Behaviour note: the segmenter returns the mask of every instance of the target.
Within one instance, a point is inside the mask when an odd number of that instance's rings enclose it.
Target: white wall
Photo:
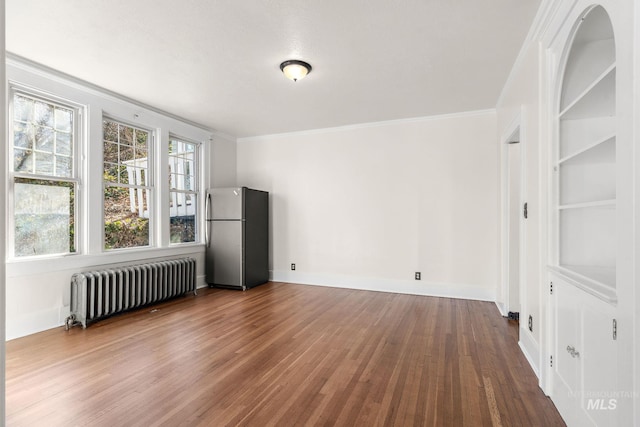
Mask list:
[[[5,127],[6,89],[5,66],[5,5],[4,0],[0,0],[0,26],[3,30],[0,31],[0,143],[0,184],[0,188],[5,189],[6,175],[5,171],[6,159],[6,131]],[[0,239],[0,350],[0,425],[4,424],[5,416],[5,295],[6,291],[5,270],[5,239]],[[5,213],[6,211],[6,198],[3,190],[0,200],[0,227],[4,227],[6,223]]]
[[[498,174],[495,112],[481,112],[260,137],[238,139],[238,184],[269,191],[271,195],[271,265],[273,280],[280,281],[490,300],[494,300],[497,280]],[[422,281],[414,281],[414,272],[422,272]],[[290,263],[296,263],[296,271],[290,271]]]
[[[541,332],[546,326],[546,315],[541,306],[541,265],[546,263],[541,251],[546,244],[546,236],[541,231],[541,222],[546,221],[546,191],[541,192],[541,179],[545,179],[539,172],[540,145],[538,69],[539,65],[537,44],[533,43],[525,47],[504,89],[497,108],[497,128],[500,135],[509,135],[515,122],[520,126],[520,152],[526,161],[521,173],[525,182],[521,199],[528,204],[528,219],[525,220],[520,238],[524,244],[523,252],[519,254],[522,260],[520,307],[520,345],[537,374],[540,368],[540,348]],[[500,164],[507,162],[508,150],[500,149]],[[500,241],[504,243],[503,235],[508,219],[504,217],[500,229]],[[501,197],[507,199],[508,185],[500,185],[503,191]],[[533,332],[528,329],[528,316],[532,316]],[[509,180],[503,167],[501,181]],[[508,261],[507,257],[502,262]]]
[[[166,164],[166,150],[169,133],[191,140],[203,142],[203,162],[201,186],[205,188],[216,184],[235,185],[235,142],[189,123],[127,100],[46,69],[14,59],[8,61],[7,76],[11,84],[18,84],[80,104],[86,108],[87,131],[85,136],[88,141],[83,152],[81,172],[82,185],[78,197],[81,208],[77,222],[80,250],[78,254],[61,257],[42,257],[37,259],[11,258],[10,253],[7,264],[6,303],[6,337],[11,339],[62,325],[69,313],[70,297],[70,279],[73,273],[115,265],[131,264],[185,256],[196,257],[198,284],[204,287],[204,243],[170,245],[168,225],[162,218],[168,218],[169,202],[167,187],[158,193],[155,209],[161,219],[152,229],[156,244],[150,249],[132,249],[102,252],[102,151],[86,147],[102,147],[102,119],[103,113],[156,131],[156,147],[166,147],[158,149],[156,165]],[[156,167],[155,184],[165,181],[166,168]],[[201,195],[200,206],[204,207],[204,190]],[[8,201],[12,200],[9,192]]]
[[[204,169],[209,171],[209,175],[208,188],[217,187],[232,187],[236,186],[237,165],[237,150],[236,139],[230,136],[213,133],[211,148],[209,152],[208,160],[204,166]]]
[[[629,319],[633,322],[633,328],[631,332],[635,338],[631,353],[634,361],[633,366],[634,375],[632,379],[634,386],[634,391],[640,394],[640,338],[640,293],[640,288],[638,285],[640,274],[640,238],[637,233],[640,229],[640,215],[637,207],[640,200],[640,172],[634,169],[633,178],[634,188],[635,190],[633,195],[634,205],[634,225],[636,232],[634,236],[634,256],[631,261],[633,263],[635,288],[634,295],[630,302],[633,306],[632,312]],[[637,148],[634,151],[633,161],[635,165],[640,165],[640,143],[640,121],[637,116],[640,111],[640,68],[640,31],[636,30],[634,33],[633,46],[635,46],[634,53],[632,58],[633,64],[633,69],[636,70],[634,79],[633,110],[636,113],[633,128],[632,145]],[[634,8],[633,21],[637,30],[640,26],[640,7],[636,6]],[[640,405],[636,401],[633,417],[637,424],[640,424]]]

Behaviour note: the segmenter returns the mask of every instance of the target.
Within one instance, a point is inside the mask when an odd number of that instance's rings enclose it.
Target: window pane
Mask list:
[[[120,155],[119,153],[120,162],[126,162],[134,159],[134,150],[132,146],[125,145],[121,145],[120,148]]]
[[[103,136],[105,141],[118,142],[118,124],[114,122],[105,120],[103,123]]]
[[[14,96],[14,111],[13,113],[15,121],[29,122],[33,121],[34,101],[19,95]]]
[[[75,252],[74,235],[74,184],[51,181],[16,179],[14,188],[15,194],[14,212],[15,226],[15,256],[22,256],[56,254]]]
[[[13,151],[14,171],[24,175],[13,180],[14,201],[12,214],[15,228],[14,243],[14,255],[18,257],[39,255],[75,253],[74,211],[76,182],[61,182],[54,178],[59,177],[74,179],[73,160],[73,122],[75,114],[74,109],[70,107],[66,108],[43,99],[15,93],[13,97],[13,139]],[[26,178],[25,174],[49,175],[47,179]]]
[[[196,241],[196,199],[195,195],[188,193],[170,192],[170,235],[171,243],[183,243]]]
[[[119,166],[118,167],[118,182],[125,184],[135,184],[135,179],[133,175],[134,173],[132,169],[127,167],[123,165]]]
[[[52,105],[37,101],[35,104],[35,123],[41,126],[53,127],[54,122],[53,111],[53,107]]]
[[[64,156],[55,156],[56,168],[56,176],[65,177],[72,177],[72,162],[70,157]]]
[[[119,147],[117,143],[113,143],[105,141],[103,147],[103,161],[111,163],[118,163],[119,159],[118,150],[119,152]]]
[[[103,175],[103,180],[106,182],[111,182],[116,183],[118,182],[117,177],[117,171],[118,173],[117,165],[106,163],[104,164]]]
[[[36,149],[41,151],[45,151],[49,153],[53,152],[53,147],[54,133],[52,129],[40,127],[36,127]]]
[[[36,169],[35,173],[42,175],[54,175],[54,155],[47,153],[35,152]]]
[[[71,155],[72,145],[71,134],[67,133],[60,132],[56,132],[56,153],[58,154],[70,156]]]
[[[194,143],[171,139],[169,146],[169,182],[171,190],[177,190],[170,192],[170,229],[171,243],[197,242],[197,201],[198,197],[197,188],[197,173],[195,159],[198,145]]]
[[[170,185],[172,189],[195,191],[195,154],[194,152],[196,144],[176,140],[172,140],[169,147],[169,155]]]
[[[135,154],[136,152],[135,157],[137,159],[145,159],[148,157],[148,153],[146,149],[144,148],[140,148],[136,147]]]
[[[16,148],[14,151],[14,170],[18,172],[33,172],[33,154],[32,150],[24,150]]]
[[[120,144],[133,145],[133,140],[134,128],[128,126],[120,125],[119,126],[119,140]]]
[[[104,233],[105,249],[112,249],[149,246],[150,242],[149,225],[149,198],[150,192],[148,178],[148,168],[150,164],[148,160],[147,144],[150,132],[108,120],[103,120],[103,129],[104,140],[103,147],[104,168],[103,172],[104,190]],[[114,184],[128,185],[127,187],[112,185]]]
[[[14,125],[14,146],[22,148],[33,149],[33,135],[29,131],[29,126],[26,124],[15,122]]]
[[[149,134],[148,132],[144,131],[138,129],[136,133],[136,146],[140,148],[146,148],[148,140]]]
[[[35,100],[26,96],[15,94],[13,105],[13,118],[14,171],[24,173],[33,173],[55,177],[73,177],[73,148],[72,150],[74,110],[66,108],[41,100]],[[58,163],[54,153],[63,155],[68,158]]]
[[[147,197],[146,190],[131,188],[106,186],[104,195],[105,249],[111,249],[149,246],[149,226]]]
[[[55,113],[55,129],[59,131],[70,132],[72,128],[72,122],[73,116],[72,111],[60,108],[56,108]]]

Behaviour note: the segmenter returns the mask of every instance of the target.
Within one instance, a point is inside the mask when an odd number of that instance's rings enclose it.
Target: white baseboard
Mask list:
[[[8,318],[6,320],[6,341],[11,340],[58,327],[63,326],[70,312],[70,307],[66,305],[35,313],[32,313],[24,316]],[[200,275],[196,277],[196,289],[208,287],[205,275]]]
[[[535,374],[538,379],[540,379],[540,370],[538,364],[538,356],[540,351],[539,346],[528,329],[524,327],[520,327],[519,334],[519,340],[518,344],[525,357],[529,363]]]
[[[495,301],[495,290],[482,285],[436,283],[427,281],[380,279],[338,275],[301,273],[295,271],[275,270],[270,272],[271,281],[299,284],[364,290],[397,293],[452,298],[489,301]]]
[[[198,275],[196,279],[196,288],[199,289],[203,288],[208,287],[208,283],[206,281],[206,275]]]
[[[6,318],[6,339],[7,341],[25,336],[64,325],[64,320],[68,315],[68,307],[66,307],[67,315],[64,314],[65,307],[50,309],[17,317]],[[61,323],[60,316],[64,316]]]
[[[508,315],[508,313],[506,309],[506,304],[496,301],[495,303],[500,313],[503,317],[507,317]]]

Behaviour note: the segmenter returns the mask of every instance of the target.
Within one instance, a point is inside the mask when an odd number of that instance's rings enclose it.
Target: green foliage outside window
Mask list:
[[[147,146],[150,135],[148,131],[139,129],[106,119],[103,122],[103,155],[104,167],[103,171],[104,193],[104,249],[112,249],[147,246],[150,242],[147,193],[149,188],[148,179],[148,150]],[[140,211],[147,213],[140,216]]]

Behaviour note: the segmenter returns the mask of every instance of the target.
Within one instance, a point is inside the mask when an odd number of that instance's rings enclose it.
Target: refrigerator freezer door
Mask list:
[[[250,288],[264,283],[269,280],[269,196],[268,192],[246,189],[245,204],[245,217],[244,254],[245,258],[244,273],[244,282],[247,288]]]
[[[220,220],[237,219],[242,219],[242,209],[243,195],[242,188],[216,188],[209,191],[211,198],[211,208],[210,213],[211,217],[206,219]]]
[[[207,282],[219,286],[243,288],[243,249],[242,244],[243,222],[238,220],[233,221],[210,221],[212,246],[206,251],[207,273]]]

